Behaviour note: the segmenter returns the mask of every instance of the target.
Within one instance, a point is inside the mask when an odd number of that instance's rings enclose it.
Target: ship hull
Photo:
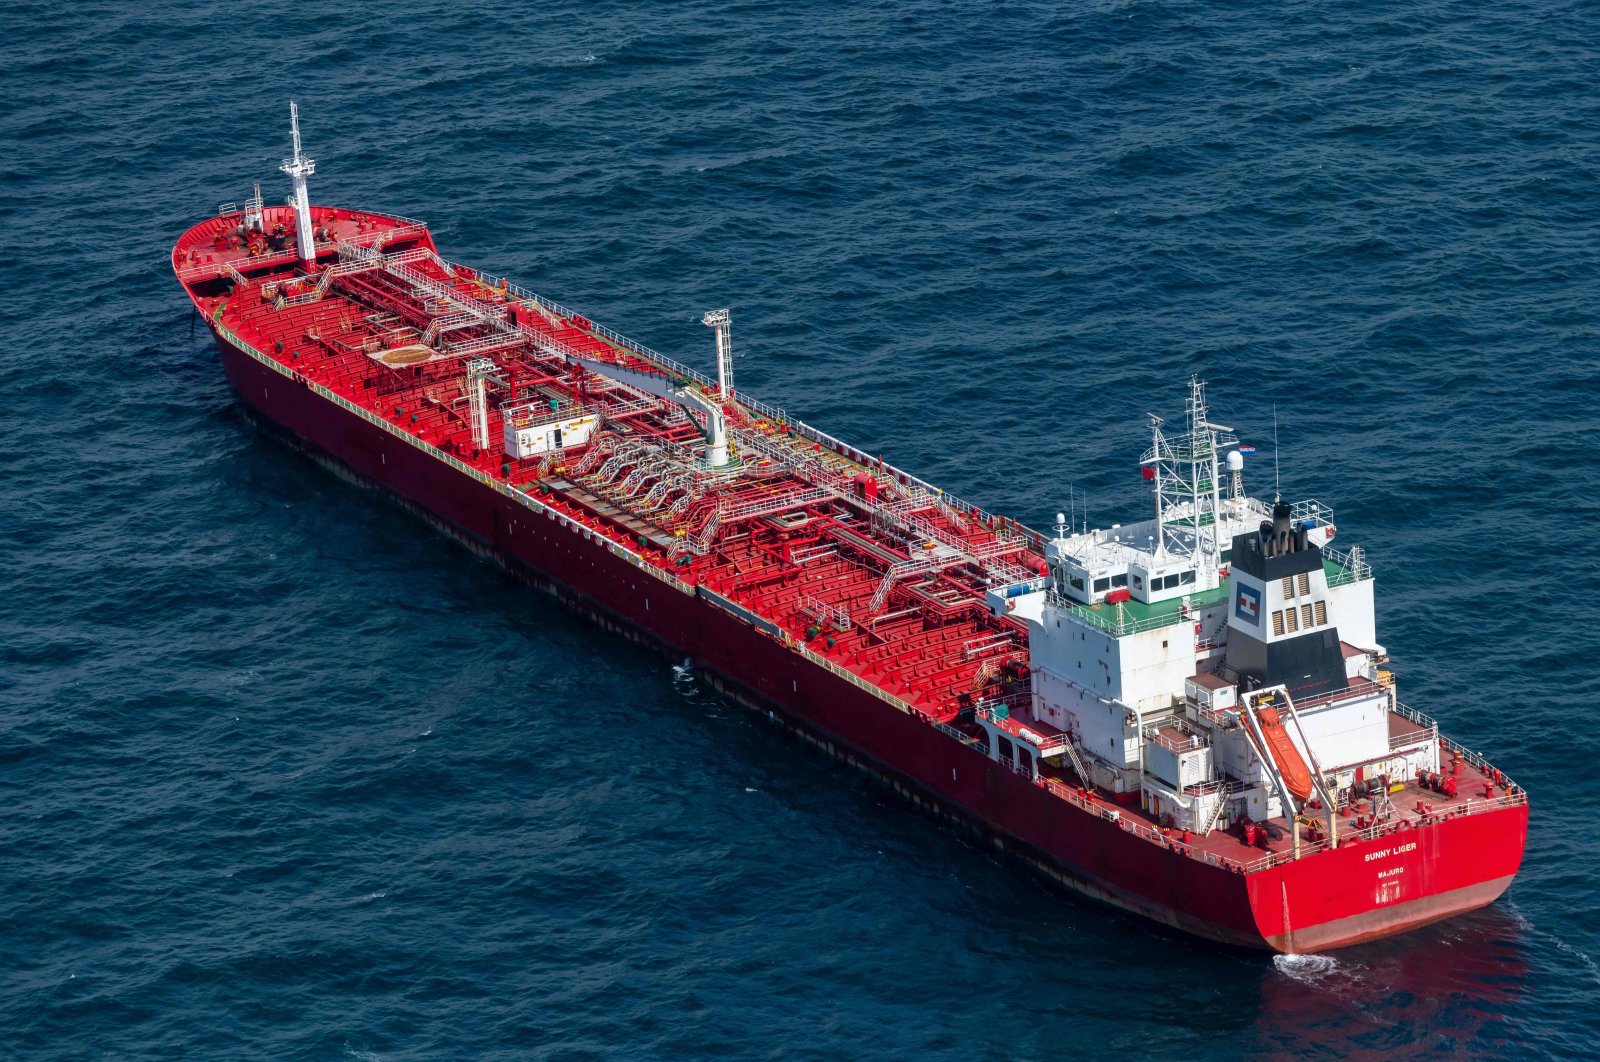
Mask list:
[[[717,689],[763,712],[887,784],[915,803],[983,836],[1070,889],[1187,932],[1240,947],[1288,952],[1326,950],[1397,933],[1491,903],[1504,891],[1520,863],[1527,822],[1526,805],[1441,822],[1412,836],[1385,837],[1247,873],[1157,844],[1131,831],[1112,805],[1068,801],[951,737],[917,714],[894,708],[879,694],[806,656],[731,612],[631,561],[604,538],[539,510],[352,409],[234,336],[215,335],[226,374],[237,394],[256,416],[320,458],[380,487],[443,529],[604,623],[690,659]],[[1241,861],[1256,854],[1240,846]]]

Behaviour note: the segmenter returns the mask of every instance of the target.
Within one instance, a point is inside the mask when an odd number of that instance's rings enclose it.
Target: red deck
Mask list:
[[[1188,839],[1163,830],[1136,807],[1117,807],[1083,789],[1069,771],[1043,764],[1041,778],[1023,777],[978,751],[971,709],[1005,702],[1013,734],[1026,727],[1048,742],[1060,735],[1027,718],[1026,634],[1021,624],[991,615],[982,598],[987,586],[1036,574],[1042,562],[1033,532],[953,499],[874,459],[744,397],[724,402],[737,468],[712,472],[694,467],[701,434],[679,407],[616,384],[569,361],[571,354],[685,377],[689,371],[529,292],[438,259],[425,227],[403,220],[316,207],[319,263],[307,272],[289,255],[232,245],[236,215],[196,225],[176,246],[172,262],[227,353],[248,353],[229,373],[247,402],[294,432],[494,548],[580,589],[585,583],[565,567],[614,565],[605,591],[585,590],[616,614],[697,652],[746,691],[785,706],[992,829],[1020,841],[1080,890],[1220,939],[1293,946],[1282,903],[1241,913],[1244,894],[1222,888],[1214,902],[1177,898],[1183,876],[1152,866],[1172,859],[1204,889],[1218,871],[1260,882],[1304,874],[1323,859],[1296,860],[1286,823],[1252,849],[1235,832]],[[1493,862],[1498,888],[1449,867],[1415,869],[1389,911],[1375,914],[1365,885],[1294,917],[1294,932],[1329,947],[1492,901],[1520,861],[1526,799],[1468,753],[1454,799],[1409,790],[1393,797],[1400,814],[1376,825],[1341,824],[1342,847],[1326,856],[1349,864],[1397,833],[1473,818],[1474,845],[1499,828],[1505,841]],[[501,455],[501,401],[569,414],[599,412],[609,427],[581,447],[518,461]],[[472,358],[495,363],[487,446],[475,445],[464,373]],[[655,571],[687,611],[709,593],[722,601],[714,621],[651,613],[651,590],[636,578],[639,567]],[[540,512],[577,537],[556,543],[525,526]],[[418,444],[392,456],[383,440],[399,435]],[[1514,811],[1521,828],[1490,826],[1499,811]],[[492,502],[465,502],[479,491],[461,473],[494,491]],[[1300,927],[1335,922],[1347,927],[1320,937]],[[286,377],[301,386],[287,399],[270,392]],[[1328,842],[1302,837],[1302,853],[1320,852]],[[268,208],[268,228],[288,219],[285,208]],[[329,400],[356,414],[344,425]],[[742,609],[753,622],[728,624]]]
[[[565,360],[541,339],[579,355],[660,371],[661,367],[577,317],[436,259],[425,232],[402,223],[318,209],[315,224],[372,245],[391,228],[401,232],[381,249],[407,259],[399,271],[379,268],[340,275],[315,299],[317,275],[284,284],[299,271],[291,260],[264,268],[242,249],[217,254],[202,229],[194,247],[217,273],[225,262],[244,273],[219,279],[231,293],[211,301],[218,324],[305,376],[445,452],[554,506],[690,584],[703,584],[775,623],[834,662],[944,722],[979,700],[1008,697],[1026,686],[1026,673],[1007,673],[1001,665],[1025,657],[1025,633],[1020,624],[991,616],[982,599],[988,568],[1037,571],[1042,561],[1015,526],[960,510],[859,455],[841,454],[738,402],[725,403],[740,467],[728,475],[704,475],[680,490],[661,482],[665,477],[696,478],[688,467],[701,433],[675,405],[646,398]],[[506,459],[500,452],[504,400],[603,414],[614,428],[553,458]],[[445,354],[421,365],[393,367],[379,360],[388,352],[419,346],[441,312],[462,315],[449,297],[491,313],[511,329],[472,323],[449,332]],[[463,373],[468,357],[490,357],[504,374],[491,390],[488,449],[474,446]],[[855,497],[860,476],[870,476],[878,493],[876,505]],[[886,572],[900,566],[886,599],[872,607]]]

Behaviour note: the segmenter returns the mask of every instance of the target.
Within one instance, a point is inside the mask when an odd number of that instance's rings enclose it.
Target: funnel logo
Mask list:
[[[1235,604],[1235,615],[1252,624],[1260,625],[1260,592],[1250,587],[1241,585],[1237,589]]]

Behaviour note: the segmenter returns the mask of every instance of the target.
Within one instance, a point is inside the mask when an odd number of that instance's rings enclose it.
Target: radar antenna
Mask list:
[[[1187,430],[1181,434],[1164,431],[1164,420],[1150,413],[1152,445],[1141,460],[1145,477],[1154,487],[1157,532],[1150,552],[1157,558],[1192,557],[1203,588],[1210,573],[1220,572],[1222,545],[1219,525],[1221,504],[1219,448],[1237,444],[1232,428],[1209,421],[1204,381],[1193,375],[1190,381]]]

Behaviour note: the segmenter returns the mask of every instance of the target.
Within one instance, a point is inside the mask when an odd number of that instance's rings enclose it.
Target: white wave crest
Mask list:
[[[1340,967],[1338,960],[1331,956],[1319,954],[1281,954],[1273,956],[1273,963],[1279,973],[1306,984],[1315,984],[1338,972]]]

